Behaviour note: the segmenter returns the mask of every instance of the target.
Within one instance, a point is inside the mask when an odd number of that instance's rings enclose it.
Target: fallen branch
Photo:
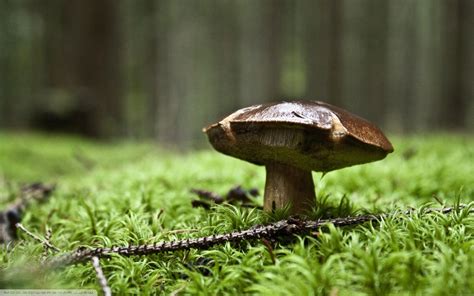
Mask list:
[[[60,249],[51,244],[49,241],[52,233],[49,228],[44,239],[41,238],[30,231],[20,223],[16,223],[16,228],[22,231],[35,240],[39,242],[43,245],[45,254],[49,248],[50,249],[56,252],[60,252]],[[99,259],[96,255],[91,258],[92,267],[93,266],[100,286],[103,292],[104,296],[111,296],[111,289],[108,285],[108,282],[106,278],[100,265]],[[45,255],[42,256],[45,258]]]
[[[21,222],[24,211],[31,201],[34,200],[41,202],[46,201],[51,194],[55,190],[55,185],[49,185],[41,183],[34,183],[22,187],[18,197],[13,203],[9,205],[2,211],[0,211],[0,243],[7,243],[17,239],[16,230],[16,224]]]
[[[253,202],[251,197],[257,197],[259,194],[258,190],[254,188],[247,190],[238,185],[239,186],[232,187],[225,196],[219,194],[208,190],[192,188],[190,192],[198,196],[200,198],[191,202],[193,207],[202,207],[206,209],[210,209],[213,204],[221,204],[226,203],[234,205],[239,205],[245,207],[251,207],[253,208],[258,207]]]
[[[111,289],[108,284],[108,282],[106,278],[100,265],[99,258],[95,256],[91,258],[92,264],[95,270],[97,278],[103,292],[104,296],[111,296]]]
[[[29,236],[35,240],[43,244],[44,247],[47,248],[51,249],[57,252],[61,251],[60,250],[60,249],[53,245],[47,240],[49,239],[43,239],[36,235],[31,232],[27,229],[20,223],[17,223],[15,224],[16,228],[21,230]]]
[[[323,226],[327,224],[332,224],[337,227],[352,226],[370,222],[377,221],[395,214],[391,214],[362,215],[360,216],[310,221],[306,221],[294,218],[283,220],[265,225],[258,225],[246,230],[236,231],[230,233],[214,235],[198,238],[192,238],[181,240],[163,242],[147,245],[123,246],[116,246],[108,248],[79,249],[73,252],[69,253],[53,258],[45,263],[50,267],[58,267],[66,265],[80,263],[89,260],[93,257],[107,257],[114,253],[123,256],[134,256],[155,254],[164,252],[193,249],[208,249],[214,246],[229,242],[252,241],[262,239],[272,239],[304,234],[319,230]],[[457,208],[427,209],[426,212],[437,212],[445,214],[462,207],[461,205]],[[414,210],[407,210],[401,214],[411,214]]]

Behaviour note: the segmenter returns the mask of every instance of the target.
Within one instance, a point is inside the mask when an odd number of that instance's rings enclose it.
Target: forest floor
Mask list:
[[[138,257],[114,255],[100,260],[103,272],[114,294],[210,294],[316,295],[395,294],[421,294],[425,295],[474,294],[474,214],[468,214],[474,207],[474,136],[444,134],[393,138],[395,152],[382,161],[332,172],[321,178],[321,174],[313,173],[319,203],[311,218],[328,218],[352,216],[367,213],[399,213],[377,222],[343,228],[328,225],[312,235],[277,241],[258,241],[219,245],[206,250],[182,250]],[[17,199],[22,186],[34,182],[57,185],[49,200],[29,203],[20,223],[31,232],[42,238],[50,236],[49,242],[65,253],[81,247],[101,247],[137,245],[224,233],[284,218],[284,213],[266,215],[258,208],[226,204],[205,207],[193,207],[192,203],[197,197],[190,189],[202,189],[224,194],[237,184],[255,195],[255,187],[262,194],[265,169],[217,153],[210,148],[200,151],[176,154],[159,148],[149,143],[138,144],[130,142],[98,143],[76,138],[40,135],[2,133],[0,137],[0,210],[7,208]],[[44,250],[43,244],[18,230],[18,240],[0,248],[0,288],[37,288],[100,289],[93,266],[87,262],[58,268],[48,271],[41,267],[41,261],[57,255],[54,250]],[[469,205],[450,213],[427,212],[422,209],[456,205],[460,203]],[[248,199],[257,206],[262,204],[262,196],[252,197]],[[413,209],[411,214],[403,214],[400,210]]]

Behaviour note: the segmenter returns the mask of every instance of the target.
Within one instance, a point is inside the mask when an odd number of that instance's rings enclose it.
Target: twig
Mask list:
[[[273,251],[273,248],[268,240],[264,238],[262,238],[262,242],[266,248],[270,256],[271,260],[274,266],[276,263],[276,259],[275,255]]]
[[[226,196],[227,201],[230,203],[240,202],[244,204],[251,203],[252,203],[252,201],[249,197],[249,195],[254,196],[252,197],[258,196],[258,191],[257,191],[253,188],[249,190],[245,190],[239,185],[236,186],[230,189]]]
[[[310,233],[319,230],[323,225],[332,224],[337,227],[353,226],[369,222],[377,221],[395,214],[391,213],[389,214],[363,215],[359,216],[311,221],[306,221],[298,219],[292,218],[275,222],[267,225],[258,225],[246,230],[236,231],[225,234],[214,235],[198,238],[192,238],[180,240],[156,243],[149,245],[116,246],[108,248],[79,249],[73,252],[62,255],[51,259],[46,265],[50,267],[56,267],[83,262],[95,256],[100,257],[108,257],[112,254],[117,254],[123,256],[136,256],[154,254],[171,251],[195,249],[208,249],[214,246],[228,242],[252,241],[264,238],[270,239]],[[445,214],[464,206],[460,206],[456,208],[428,209],[424,212],[437,212]],[[408,210],[400,213],[410,215],[414,210]]]
[[[201,207],[207,210],[210,209],[211,206],[210,203],[200,200],[192,200],[191,203],[193,208],[196,208]]]
[[[246,207],[256,207],[249,196],[254,197],[258,196],[259,194],[258,190],[254,188],[247,190],[243,189],[240,185],[238,185],[231,188],[225,196],[222,196],[217,193],[208,190],[192,188],[189,192],[196,194],[200,199],[192,201],[192,207],[202,207],[206,209],[210,209],[213,204],[221,204],[226,203],[236,205],[240,205]]]
[[[441,201],[441,197],[440,199],[436,194],[433,194],[432,197],[442,206],[444,206],[444,204],[442,200]]]
[[[34,183],[22,187],[20,192],[15,200],[2,211],[0,211],[0,243],[8,243],[16,239],[17,239],[16,230],[16,223],[20,223],[22,218],[23,212],[32,200],[36,200],[40,202],[46,201],[55,188],[55,185],[49,185],[41,183]]]
[[[101,286],[104,296],[111,296],[111,289],[108,284],[108,282],[106,278],[100,265],[99,259],[97,256],[93,256],[91,259],[92,264],[95,270],[98,281],[100,286]]]
[[[49,247],[47,245],[43,244],[43,248],[42,261],[46,260],[47,259]],[[46,233],[44,239],[44,240],[50,243],[51,235],[52,237],[52,232],[50,228],[48,228],[46,229]]]
[[[164,212],[163,208],[162,210],[161,208],[157,214],[156,219],[159,220],[163,214]]]
[[[28,230],[20,223],[16,223],[15,225],[17,229],[19,229],[26,233],[29,236],[35,240],[38,241],[44,245],[42,246],[44,246],[58,252],[60,251],[60,249],[56,247],[46,240],[39,237]]]
[[[52,231],[49,227],[46,231],[45,238],[46,241],[49,242],[50,242],[50,240],[52,235]]]
[[[30,199],[35,199],[41,201],[46,200],[54,190],[56,186],[55,184],[31,183],[33,184],[24,185],[21,189],[21,198],[27,201]]]
[[[195,194],[199,196],[200,198],[204,198],[212,201],[216,203],[216,204],[220,204],[224,202],[224,198],[218,194],[214,192],[202,189],[199,189],[193,188],[189,190],[191,191],[190,192]]]

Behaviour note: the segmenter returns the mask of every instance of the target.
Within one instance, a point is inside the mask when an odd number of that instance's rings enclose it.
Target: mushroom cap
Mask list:
[[[208,136],[210,142],[217,151],[258,165],[264,165],[275,162],[294,166],[305,170],[326,172],[353,165],[365,163],[382,159],[389,153],[393,152],[392,145],[379,128],[367,121],[342,109],[323,102],[315,101],[291,101],[256,105],[238,110],[220,121],[203,129]]]

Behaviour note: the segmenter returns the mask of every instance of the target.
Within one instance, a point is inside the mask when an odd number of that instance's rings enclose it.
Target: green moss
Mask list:
[[[3,207],[12,200],[21,184],[34,181],[56,182],[58,187],[48,203],[31,205],[22,222],[32,232],[43,235],[48,227],[53,231],[51,242],[66,252],[81,246],[104,246],[149,243],[226,232],[235,229],[243,229],[276,217],[266,217],[260,210],[221,205],[209,211],[192,207],[190,188],[203,188],[223,193],[236,184],[263,189],[265,169],[218,154],[211,150],[177,154],[160,149],[150,143],[97,143],[81,139],[40,135],[0,134],[0,203]],[[114,292],[118,294],[150,294],[179,292],[183,294],[235,294],[308,295],[337,293],[341,295],[368,294],[474,294],[474,216],[465,210],[451,215],[419,214],[384,220],[381,224],[339,229],[329,226],[316,237],[302,237],[293,243],[277,244],[274,249],[275,265],[267,248],[262,244],[223,245],[206,251],[185,251],[142,257],[125,258],[118,256],[100,262]],[[394,211],[411,207],[422,209],[428,206],[438,206],[433,195],[448,205],[474,201],[474,138],[460,135],[431,135],[394,139],[395,152],[382,161],[329,173],[321,179],[321,174],[314,174],[319,206],[313,214],[314,218],[344,216],[366,212]],[[89,264],[73,266],[53,272],[37,274],[33,262],[41,260],[43,246],[20,233],[22,239],[14,245],[0,251],[0,287],[33,288],[98,288],[93,267]]]

